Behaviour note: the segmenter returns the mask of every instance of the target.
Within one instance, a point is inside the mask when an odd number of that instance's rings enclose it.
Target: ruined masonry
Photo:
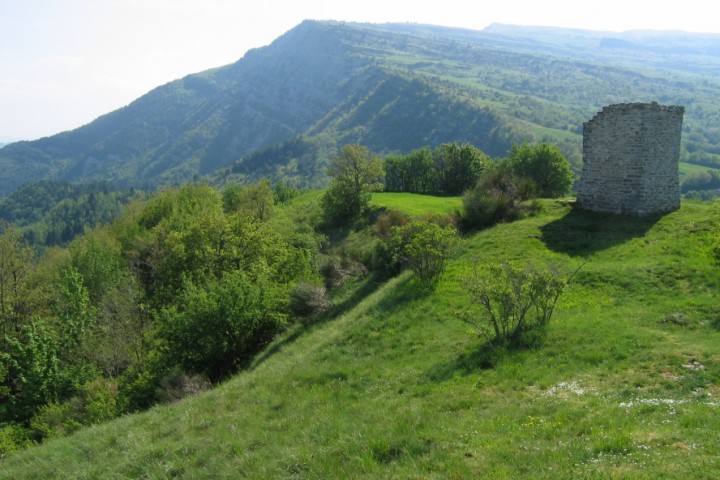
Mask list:
[[[631,103],[606,106],[590,120],[584,123],[582,176],[578,188],[577,204],[584,209],[600,212],[643,216],[673,211],[680,207],[680,195],[678,166],[684,106],[667,106],[654,103]]]

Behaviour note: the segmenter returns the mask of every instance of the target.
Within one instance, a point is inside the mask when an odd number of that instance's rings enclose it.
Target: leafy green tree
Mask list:
[[[74,356],[85,341],[91,327],[96,318],[97,313],[96,308],[91,305],[89,294],[83,283],[82,275],[71,266],[63,272],[63,277],[59,287],[60,296],[58,310],[60,346],[64,356],[70,362],[77,360]]]
[[[0,236],[0,321],[3,346],[7,336],[14,336],[19,332],[22,325],[28,318],[29,309],[27,302],[27,280],[32,268],[32,260],[35,252],[22,241],[19,231],[10,225]]]
[[[406,156],[402,155],[390,155],[384,159],[385,181],[385,190],[391,192],[405,192],[409,191],[410,179],[409,163]]]
[[[273,196],[275,204],[284,204],[288,202],[293,198],[297,196],[300,192],[298,189],[291,186],[286,182],[280,179],[275,185],[273,189]]]
[[[567,194],[572,186],[574,177],[570,164],[557,146],[547,143],[541,143],[534,146],[525,143],[511,147],[508,160],[515,176],[532,180],[535,185],[537,195],[544,198],[555,198]]]
[[[386,176],[385,189],[389,191],[420,193],[433,193],[437,191],[435,166],[431,150],[427,147],[425,147],[414,151],[406,155],[392,155],[385,158],[384,165]]]
[[[492,164],[490,158],[480,150],[470,144],[449,143],[440,145],[434,152],[435,162],[437,170],[439,190],[450,195],[458,195],[475,186],[482,173]]]
[[[16,338],[9,339],[9,350],[3,361],[8,365],[7,381],[10,386],[9,393],[9,401],[11,416],[18,420],[24,420],[33,416],[37,409],[49,402],[57,401],[67,392],[67,385],[61,371],[59,355],[59,347],[50,329],[40,319],[35,319],[22,326],[20,335]]]
[[[126,272],[119,242],[114,238],[106,228],[99,227],[86,230],[84,234],[74,240],[70,247],[73,268],[80,274],[83,280],[83,284],[94,302],[99,302],[103,295],[124,279],[130,272]]]
[[[223,192],[223,201],[225,212],[245,212],[263,221],[270,217],[274,200],[274,193],[268,180],[263,180],[253,185],[243,186],[235,184],[228,185]]]
[[[410,186],[411,192],[420,193],[433,193],[437,191],[437,176],[432,152],[429,147],[424,147],[414,151],[407,155],[409,165],[409,169],[412,173]]]
[[[450,256],[457,240],[456,230],[452,226],[441,227],[434,223],[423,221],[412,221],[405,225],[392,228],[392,236],[389,249],[393,254],[394,261],[403,265],[412,270],[423,287],[431,287],[437,282],[444,271],[446,263]]]
[[[371,192],[382,190],[383,186],[381,182],[384,172],[381,161],[365,147],[357,144],[350,144],[344,146],[336,157],[332,160],[328,170],[328,175],[333,178],[333,182],[326,192],[322,199],[323,209],[326,217],[331,223],[340,224],[351,222],[367,209],[371,198]]]

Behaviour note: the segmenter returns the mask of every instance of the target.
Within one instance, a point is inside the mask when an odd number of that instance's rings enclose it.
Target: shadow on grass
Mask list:
[[[657,215],[645,217],[635,217],[589,212],[576,207],[572,209],[563,217],[541,227],[541,241],[551,250],[574,256],[586,257],[596,252],[604,250],[623,243],[632,239],[644,236],[663,216]]]
[[[283,338],[273,343],[266,349],[256,357],[249,368],[251,370],[259,366],[275,354],[282,350],[285,347],[293,343],[299,338],[305,334],[318,326],[341,316],[353,309],[368,296],[377,290],[384,283],[376,281],[376,276],[370,275],[367,279],[351,296],[340,303],[335,305],[321,316],[311,321],[298,326],[289,334]]]
[[[381,311],[386,315],[390,315],[400,308],[404,308],[408,303],[422,298],[432,293],[432,288],[428,287],[423,287],[419,283],[414,275],[406,275],[405,278],[400,279],[395,285],[393,289],[386,295],[378,301],[376,309]]]
[[[474,348],[461,353],[450,361],[442,364],[435,365],[426,373],[428,378],[432,381],[437,382],[443,382],[452,379],[456,374],[465,375],[476,373],[480,370],[484,370],[491,369],[497,366],[512,350],[502,347],[493,347],[489,344],[485,344],[478,348]]]

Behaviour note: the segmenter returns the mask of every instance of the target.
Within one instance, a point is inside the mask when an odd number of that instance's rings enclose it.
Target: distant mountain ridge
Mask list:
[[[720,161],[720,116],[720,83],[712,74],[720,71],[720,59],[710,47],[717,36],[672,33],[669,37],[633,32],[611,36],[604,32],[493,25],[482,31],[409,24],[374,25],[337,22],[305,21],[266,47],[252,50],[236,63],[191,75],[156,88],[125,107],[107,114],[78,129],[30,142],[16,142],[0,150],[0,197],[23,185],[45,179],[79,182],[109,180],[122,187],[151,187],[193,180],[209,174],[219,181],[229,173],[243,180],[284,178],[298,185],[320,186],[325,181],[324,165],[342,143],[359,142],[380,153],[401,152],[451,141],[470,142],[494,156],[503,155],[512,142],[527,140],[551,140],[557,142],[575,164],[579,163],[582,122],[603,105],[625,101],[656,101],[686,105],[686,133],[683,154],[689,160]],[[667,41],[684,51],[693,50],[694,54],[668,53]]]

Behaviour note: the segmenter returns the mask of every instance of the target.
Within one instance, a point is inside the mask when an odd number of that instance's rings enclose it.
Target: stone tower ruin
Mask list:
[[[583,124],[583,168],[578,190],[577,202],[580,207],[593,211],[642,216],[673,211],[680,207],[680,195],[678,166],[684,106],[667,106],[654,103],[631,103],[606,106],[591,119]]]

